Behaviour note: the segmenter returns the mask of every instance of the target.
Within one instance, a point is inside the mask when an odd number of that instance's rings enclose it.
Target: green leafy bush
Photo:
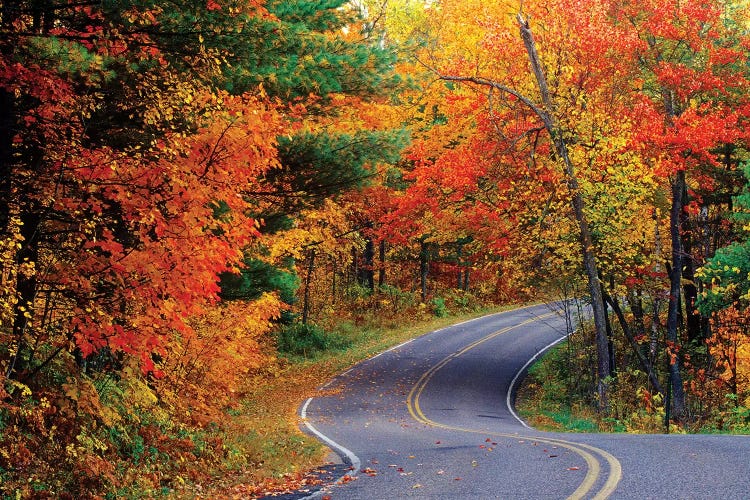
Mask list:
[[[434,297],[431,302],[433,314],[437,317],[446,317],[449,315],[449,311],[446,305],[444,298]]]
[[[283,325],[278,332],[277,337],[277,348],[280,353],[297,356],[310,357],[319,352],[344,349],[350,346],[350,341],[339,335],[332,333],[326,331],[318,325],[310,324],[295,323],[290,325]]]

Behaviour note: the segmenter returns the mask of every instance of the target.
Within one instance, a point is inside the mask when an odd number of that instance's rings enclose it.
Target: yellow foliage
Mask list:
[[[68,383],[62,384],[63,393],[67,398],[75,403],[76,414],[89,415],[98,419],[106,426],[110,426],[121,420],[121,416],[112,408],[106,405],[102,404],[99,394],[95,386],[90,379],[82,377],[76,380],[68,379]]]
[[[248,374],[268,359],[268,355],[262,352],[259,340],[272,326],[271,320],[278,317],[285,306],[275,294],[266,293],[252,302],[236,301],[221,304],[208,308],[202,316],[194,321],[195,337],[187,338],[176,337],[169,343],[164,361],[158,367],[164,378],[154,382],[160,401],[168,407],[173,416],[185,416],[185,423],[193,425],[204,425],[210,422],[218,422],[226,408],[238,402],[240,385]]]

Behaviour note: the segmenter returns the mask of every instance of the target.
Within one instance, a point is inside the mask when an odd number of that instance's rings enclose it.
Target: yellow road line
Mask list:
[[[528,437],[512,434],[497,433],[442,424],[432,420],[425,415],[420,406],[419,401],[423,391],[433,376],[449,362],[482,344],[496,337],[514,329],[552,316],[553,312],[496,331],[472,343],[460,350],[444,358],[426,371],[412,388],[407,398],[407,407],[410,414],[414,419],[421,423],[448,430],[517,439],[526,439],[549,444],[553,444],[569,450],[577,454],[583,458],[587,466],[587,472],[584,479],[575,491],[570,495],[569,499],[580,499],[585,497],[594,486],[601,473],[601,467],[597,458],[585,449],[597,454],[607,460],[609,468],[609,474],[605,483],[593,498],[598,500],[608,498],[615,490],[622,476],[622,470],[619,461],[611,454],[603,450],[589,445],[551,438]]]

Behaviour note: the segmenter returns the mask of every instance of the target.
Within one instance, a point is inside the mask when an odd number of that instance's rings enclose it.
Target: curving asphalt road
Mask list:
[[[750,437],[742,436],[587,434],[561,434],[540,432],[529,428],[512,412],[512,392],[525,367],[543,351],[566,336],[563,315],[544,304],[487,316],[429,333],[368,360],[335,378],[300,409],[305,428],[334,449],[348,466],[348,474],[307,497],[341,499],[533,499],[550,498],[695,499],[750,499]]]

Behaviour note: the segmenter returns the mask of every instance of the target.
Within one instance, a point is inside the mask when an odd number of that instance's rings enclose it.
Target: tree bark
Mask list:
[[[655,362],[658,349],[659,330],[660,320],[660,315],[662,299],[657,293],[653,298],[652,305],[652,320],[649,345],[649,359],[651,363]],[[655,246],[654,253],[654,271],[657,276],[661,273],[662,247],[661,234],[659,230],[659,221],[655,210],[653,215],[654,223],[654,242]]]
[[[0,238],[5,238],[9,236],[11,231],[10,225],[13,167],[13,140],[18,126],[17,121],[17,111],[16,98],[10,89],[0,88]],[[12,33],[14,24],[20,13],[20,3],[14,0],[5,0],[0,7],[0,26],[5,33]],[[0,54],[8,61],[12,60],[16,42],[7,36],[5,40],[0,41]]]
[[[386,281],[385,265],[386,259],[386,244],[385,240],[381,240],[379,246],[379,258],[378,281],[378,286],[379,288],[384,286]]]
[[[688,215],[683,209],[681,212],[681,231],[683,254],[683,277],[682,281],[685,309],[685,321],[687,332],[687,338],[693,342],[698,342],[702,340],[701,317],[695,306],[698,298],[698,290],[695,284],[695,260],[692,255],[693,247],[693,238]],[[683,206],[687,201],[687,189],[682,193],[683,201]]]
[[[305,288],[303,298],[303,303],[302,324],[307,324],[309,318],[310,306],[310,286],[311,280],[315,267],[315,259],[316,253],[314,248],[311,248],[308,253],[308,263],[307,274],[305,278]]]
[[[670,291],[667,320],[667,331],[669,372],[672,385],[672,401],[675,417],[680,420],[684,420],[686,411],[683,385],[680,370],[678,326],[680,312],[683,259],[683,252],[680,225],[683,206],[683,195],[686,183],[684,171],[678,171],[672,182],[672,203],[670,213],[670,234],[672,246],[672,260],[670,272]]]
[[[462,263],[463,265],[462,258],[463,242],[459,240],[457,243],[456,257],[457,277],[456,287],[457,291],[462,289],[463,282]]]
[[[331,256],[330,260],[331,260],[332,271],[331,290],[332,304],[336,304],[337,300],[337,261],[335,256]]]
[[[358,279],[360,284],[372,292],[374,291],[374,243],[371,237],[367,237],[363,254],[363,264],[359,269]]]
[[[429,257],[428,246],[426,242],[422,241],[420,243],[420,277],[421,299],[422,302],[426,302],[427,294],[427,278],[429,270]]]

